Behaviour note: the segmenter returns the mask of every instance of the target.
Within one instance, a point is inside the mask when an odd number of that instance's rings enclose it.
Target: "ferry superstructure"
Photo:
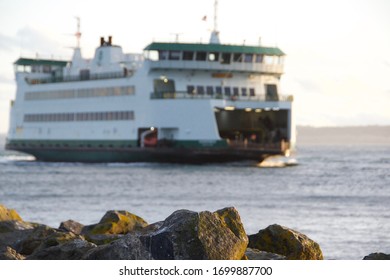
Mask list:
[[[279,92],[285,54],[279,48],[271,47],[220,44],[218,34],[214,29],[210,43],[174,43],[152,42],[140,54],[125,54],[120,46],[113,44],[112,37],[100,38],[100,43],[92,59],[82,59],[80,47],[75,48],[71,61],[44,59],[20,58],[14,63],[17,87],[16,98],[12,103],[9,131],[5,148],[30,154],[43,161],[100,162],[137,162],[141,161],[164,162],[218,162],[252,160],[260,162],[270,155],[287,155],[295,145],[295,129],[292,110],[293,97]]]

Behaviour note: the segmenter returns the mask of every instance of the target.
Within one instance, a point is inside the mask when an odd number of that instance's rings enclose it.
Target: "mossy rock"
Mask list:
[[[14,220],[18,221],[22,221],[22,219],[17,212],[13,209],[9,209],[4,206],[0,204],[0,221],[10,221]]]
[[[248,242],[248,238],[238,213],[236,209],[231,207],[232,208],[225,208],[212,213],[205,211],[199,213],[199,226],[198,237],[203,245],[208,259],[216,260],[220,259],[229,260],[239,260],[243,258]]]
[[[0,260],[22,260],[26,258],[22,255],[18,253],[13,248],[6,246],[8,247],[0,248]]]
[[[149,224],[145,220],[138,216],[133,214],[126,211],[116,211],[112,210],[107,212],[100,221],[99,223],[92,225],[86,226],[82,229],[81,234],[85,235],[108,234],[126,234],[133,231],[139,230],[147,226]]]
[[[321,260],[324,258],[321,250],[319,244],[309,238],[305,235],[294,230],[276,224],[270,226],[256,234],[249,236],[249,243],[248,247],[285,256],[289,260]]]
[[[169,259],[186,260],[241,260],[244,256],[248,241],[247,237],[237,212],[234,208],[227,208],[214,212],[204,211],[199,213],[187,210],[179,210],[170,215],[155,232],[141,233],[140,239],[146,248],[149,248],[152,258],[165,260]]]
[[[66,243],[72,240],[79,239],[85,239],[81,236],[75,234],[71,232],[65,232],[46,226],[42,225],[32,230],[28,236],[16,244],[16,248],[18,252],[24,255],[30,255],[36,251]]]
[[[92,249],[96,248],[96,245],[85,240],[81,239],[72,239],[66,242],[62,242],[56,245],[45,248],[40,248],[34,251],[34,253],[25,259],[32,260],[78,260],[82,259],[85,254]]]

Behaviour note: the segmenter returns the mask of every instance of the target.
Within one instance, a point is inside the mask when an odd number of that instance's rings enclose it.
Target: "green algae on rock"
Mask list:
[[[249,236],[249,243],[248,247],[285,256],[289,260],[323,260],[323,255],[319,245],[305,235],[301,233],[286,227],[275,224],[269,226],[265,229],[261,230],[256,234]]]

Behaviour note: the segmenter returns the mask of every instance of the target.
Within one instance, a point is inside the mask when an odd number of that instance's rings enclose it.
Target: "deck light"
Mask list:
[[[228,106],[224,108],[226,111],[234,111],[235,109],[236,108],[232,106]]]
[[[258,113],[262,112],[262,109],[255,109],[255,112]]]
[[[250,108],[245,108],[246,113],[247,112],[251,112],[253,110]]]

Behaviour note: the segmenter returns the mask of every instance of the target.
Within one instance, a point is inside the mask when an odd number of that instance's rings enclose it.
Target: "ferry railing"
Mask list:
[[[149,63],[149,67],[153,69],[191,69],[211,71],[226,71],[227,73],[236,72],[260,73],[277,74],[283,74],[283,70],[284,66],[282,63],[276,64],[256,63],[236,62],[232,62],[228,64],[223,64],[216,61],[195,61],[173,60],[159,60],[155,61],[151,60],[147,60],[147,63]]]
[[[216,93],[211,94],[205,93],[202,94],[198,93],[190,93],[186,91],[177,91],[173,92],[151,92],[151,99],[220,99],[234,101],[276,101],[289,102],[293,101],[293,95],[279,95],[276,97],[269,97],[263,94],[261,95],[238,95],[230,94],[232,95]]]
[[[64,76],[60,76],[56,77],[56,76],[51,77],[39,78],[34,78],[32,79],[26,78],[26,82],[30,84],[39,84],[58,83],[71,82],[86,81],[97,80],[112,79],[116,79],[130,77],[133,75],[133,71],[129,70],[126,71],[114,72],[101,73],[91,74],[83,76],[84,75]]]

